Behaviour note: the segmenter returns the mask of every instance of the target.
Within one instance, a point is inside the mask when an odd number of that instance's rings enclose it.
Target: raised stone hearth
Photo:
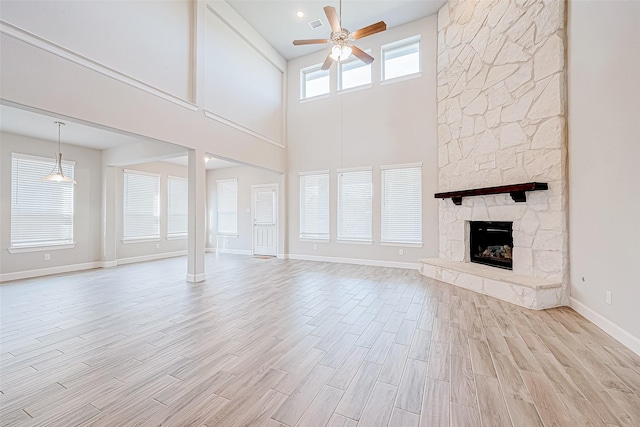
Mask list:
[[[538,310],[562,305],[562,282],[558,282],[516,274],[511,271],[478,264],[452,261],[439,258],[420,259],[419,273],[425,276],[490,296],[525,307]]]
[[[461,0],[447,2],[438,14],[438,135],[439,193],[532,182],[548,182],[548,191],[528,192],[525,202],[517,203],[508,195],[485,195],[464,197],[458,206],[450,200],[440,200],[439,211],[439,258],[422,262],[421,273],[430,277],[490,295],[527,307],[540,309],[566,304],[568,300],[567,206],[565,59],[565,2],[544,0],[506,0],[492,1]],[[471,221],[513,222],[513,272],[469,263],[469,225]]]

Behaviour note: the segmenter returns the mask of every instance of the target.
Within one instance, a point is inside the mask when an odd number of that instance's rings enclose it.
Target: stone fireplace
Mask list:
[[[460,0],[446,3],[438,14],[438,88],[439,190],[443,192],[471,190],[483,187],[504,186],[535,181],[548,184],[548,190],[527,192],[524,199],[514,199],[508,194],[492,194],[464,197],[458,206],[450,199],[441,200],[439,210],[439,258],[421,260],[421,274],[527,307],[538,309],[567,304],[567,205],[565,87],[565,35],[564,2],[536,0],[525,1],[513,0],[488,1]],[[493,223],[512,223],[511,270],[471,262],[470,226],[479,221]]]

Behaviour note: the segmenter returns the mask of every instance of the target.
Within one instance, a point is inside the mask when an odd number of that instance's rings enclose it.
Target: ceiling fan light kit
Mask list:
[[[331,6],[323,7],[332,31],[329,39],[316,39],[294,40],[293,45],[322,44],[330,43],[333,44],[331,51],[322,65],[321,70],[328,70],[333,62],[342,62],[348,59],[352,54],[366,64],[372,63],[374,58],[363,50],[352,44],[353,41],[386,30],[386,24],[382,21],[375,23],[352,32],[347,29],[342,27],[341,16],[341,0],[340,3],[340,18],[335,8]]]

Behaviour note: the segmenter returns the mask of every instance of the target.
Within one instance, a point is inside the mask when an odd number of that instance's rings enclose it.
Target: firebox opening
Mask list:
[[[513,269],[512,251],[513,249],[512,222],[498,222],[470,221],[470,261],[474,262],[511,270]]]

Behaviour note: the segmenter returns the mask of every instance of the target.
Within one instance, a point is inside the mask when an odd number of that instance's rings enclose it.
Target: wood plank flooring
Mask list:
[[[415,271],[227,255],[207,255],[207,282],[194,284],[185,283],[185,258],[180,258],[14,282],[0,286],[1,305],[0,374],[0,426],[114,426],[118,425],[267,426],[630,426],[640,426],[640,358],[569,308],[535,312],[419,276]]]

